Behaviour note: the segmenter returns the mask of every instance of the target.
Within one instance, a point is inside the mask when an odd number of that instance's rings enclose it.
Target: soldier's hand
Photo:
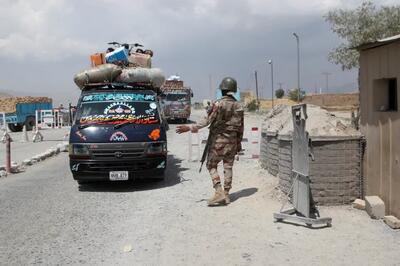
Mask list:
[[[187,132],[191,130],[189,126],[183,125],[179,125],[178,127],[177,125],[176,132],[176,133],[181,134]]]

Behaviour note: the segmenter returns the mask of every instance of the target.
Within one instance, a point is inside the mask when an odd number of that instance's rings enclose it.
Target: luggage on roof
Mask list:
[[[128,63],[128,59],[129,55],[128,54],[128,50],[124,47],[120,47],[118,48],[117,48],[113,51],[106,54],[105,57],[107,63],[121,62]]]
[[[74,80],[74,81],[78,87],[82,89],[85,85],[92,83],[102,83],[113,82],[117,76],[118,77],[122,72],[122,70],[119,66],[112,64],[103,64],[87,70],[81,72],[75,75]]]
[[[132,53],[129,57],[129,63],[133,65],[134,66],[146,68],[151,68],[151,57],[149,54],[139,53]]]
[[[157,88],[159,88],[163,85],[165,81],[165,77],[163,73],[160,69],[156,68],[139,68],[141,67],[136,68],[128,67],[130,68],[125,68],[123,69],[121,74],[116,78],[116,82],[127,83],[149,83],[153,86]]]
[[[101,65],[106,63],[105,57],[105,53],[95,53],[90,56],[91,64],[92,67],[97,67],[95,66]]]

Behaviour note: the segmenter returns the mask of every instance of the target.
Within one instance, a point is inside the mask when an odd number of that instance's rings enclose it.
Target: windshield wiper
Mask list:
[[[131,121],[125,121],[123,122],[122,122],[118,124],[114,125],[114,129],[117,129],[125,125],[130,124],[135,124],[135,122]]]

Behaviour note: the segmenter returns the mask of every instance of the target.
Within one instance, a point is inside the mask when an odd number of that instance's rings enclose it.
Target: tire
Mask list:
[[[8,124],[9,129],[13,132],[18,132],[22,131],[23,127],[21,124]]]
[[[79,185],[88,184],[89,182],[90,181],[77,180],[77,182]]]
[[[31,117],[27,117],[25,123],[26,129],[27,131],[31,131],[35,125],[36,122],[34,117],[30,116]]]

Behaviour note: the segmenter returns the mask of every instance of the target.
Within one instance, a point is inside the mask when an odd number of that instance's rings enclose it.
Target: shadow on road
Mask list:
[[[247,188],[230,194],[231,203],[232,202],[237,201],[239,199],[244,197],[248,197],[256,193],[259,190],[256,188]]]
[[[79,186],[79,191],[84,192],[132,192],[136,191],[158,189],[166,187],[173,186],[187,180],[181,179],[180,172],[187,170],[189,169],[181,167],[182,160],[176,158],[172,155],[168,155],[168,164],[167,169],[165,173],[165,179],[161,181],[155,179],[150,175],[145,176],[142,178],[130,181],[112,182],[95,182],[91,183],[83,184]]]
[[[290,225],[298,227],[302,227],[307,228],[313,230],[318,230],[322,229],[331,228],[331,226],[326,224],[320,225],[312,225],[312,226],[304,224],[294,222],[290,221],[286,221],[282,220],[284,221],[274,222],[277,223],[278,223]]]

